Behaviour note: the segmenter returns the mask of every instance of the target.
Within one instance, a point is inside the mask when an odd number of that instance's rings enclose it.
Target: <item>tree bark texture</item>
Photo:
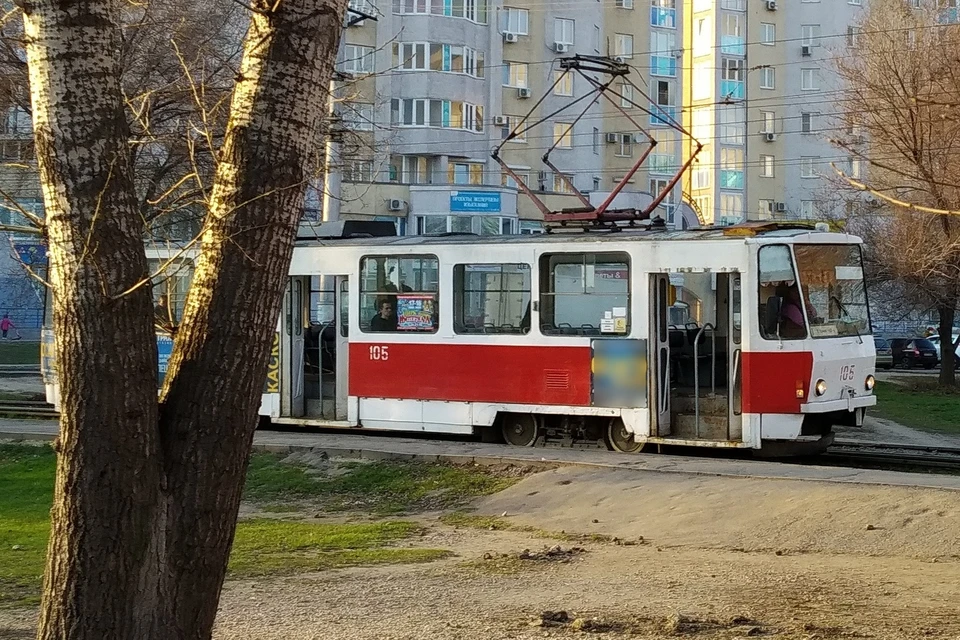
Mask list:
[[[221,150],[200,254],[161,397],[161,434],[167,481],[166,579],[163,596],[172,604],[173,618],[166,622],[173,638],[209,638],[213,624],[232,540],[271,347],[302,209],[309,168],[319,166],[328,111],[330,83],[347,0],[270,0],[255,3],[224,142]]]
[[[158,404],[154,318],[149,286],[135,286],[149,277],[128,149],[129,135],[119,83],[119,36],[112,0],[23,0],[38,158],[48,218],[62,418],[51,538],[38,637],[42,640],[129,640],[205,639],[211,636],[233,535],[269,353],[311,166],[317,166],[329,98],[329,87],[347,0],[256,0],[217,169],[193,283]]]
[[[157,514],[160,464],[158,429],[156,351],[149,286],[121,295],[148,275],[130,165],[127,124],[119,84],[118,35],[110,1],[27,0],[21,3],[24,14],[36,148],[47,219],[58,371],[61,395],[60,436],[52,519],[38,637],[52,639],[138,638],[137,598],[151,599],[145,568]]]

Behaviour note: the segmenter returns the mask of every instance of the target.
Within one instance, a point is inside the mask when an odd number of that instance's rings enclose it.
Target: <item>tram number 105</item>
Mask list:
[[[369,348],[369,356],[370,360],[385,361],[389,359],[388,345],[371,345]]]
[[[853,381],[855,378],[855,365],[844,365],[840,371],[840,381]]]

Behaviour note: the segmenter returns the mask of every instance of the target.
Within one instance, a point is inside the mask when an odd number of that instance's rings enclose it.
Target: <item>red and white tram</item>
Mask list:
[[[617,451],[636,451],[646,443],[755,449],[775,455],[804,453],[827,447],[835,424],[861,425],[866,407],[874,406],[874,352],[858,238],[840,233],[765,225],[746,225],[721,229],[681,231],[657,230],[518,236],[395,236],[301,240],[295,250],[261,406],[263,423],[458,434],[480,433],[521,446],[552,438],[601,441]],[[49,399],[56,404],[57,390],[48,348],[44,350]],[[189,278],[165,280],[182,294]]]
[[[450,236],[379,237],[317,240],[299,245],[294,252],[290,282],[278,328],[276,358],[260,412],[276,423],[464,434],[481,430],[517,445],[533,445],[540,438],[604,439],[613,450],[634,451],[646,443],[733,447],[797,452],[830,444],[833,424],[861,424],[866,407],[874,405],[874,354],[858,238],[839,233],[747,225],[720,230],[678,231],[656,230],[504,237]]]

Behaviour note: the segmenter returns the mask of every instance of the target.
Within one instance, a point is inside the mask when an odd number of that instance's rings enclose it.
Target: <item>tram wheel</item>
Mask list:
[[[618,418],[614,418],[609,421],[607,432],[607,442],[612,450],[625,453],[633,453],[639,451],[642,447],[644,443],[636,442],[633,438],[633,434],[627,430],[622,419]]]
[[[508,414],[503,417],[502,430],[504,439],[507,443],[515,446],[528,447],[533,446],[536,441],[538,434],[537,423],[535,417],[531,414]]]

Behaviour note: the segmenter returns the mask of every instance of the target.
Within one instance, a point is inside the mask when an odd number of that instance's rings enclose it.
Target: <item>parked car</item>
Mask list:
[[[892,349],[889,342],[885,339],[880,337],[874,337],[876,353],[875,366],[878,369],[892,369],[894,362]]]
[[[927,338],[936,348],[938,359],[942,359],[940,336],[935,334],[930,336]],[[960,365],[960,346],[958,346],[955,351],[955,359],[958,365]],[[956,343],[958,337],[955,333],[952,338],[953,343]]]
[[[894,364],[907,368],[922,367],[926,369],[932,369],[939,363],[935,346],[930,340],[919,338],[893,338],[890,342]]]

